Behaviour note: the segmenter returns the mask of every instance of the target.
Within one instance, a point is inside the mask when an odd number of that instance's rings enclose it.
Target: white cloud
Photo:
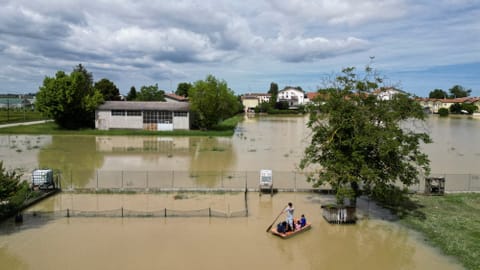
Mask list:
[[[292,62],[314,61],[315,60],[327,58],[338,55],[354,52],[363,51],[368,49],[368,42],[364,40],[352,37],[341,40],[330,40],[322,37],[308,38],[298,37],[291,39],[280,37],[271,42],[270,48],[275,56],[285,61]]]
[[[113,2],[107,1],[53,0],[49,1],[23,0],[3,1],[0,11],[0,72],[0,84],[6,89],[30,87],[36,89],[45,75],[51,76],[59,69],[70,71],[77,63],[82,63],[98,78],[105,77],[118,80],[121,89],[162,80],[192,81],[203,78],[208,74],[229,78],[241,88],[253,81],[260,83],[259,73],[264,76],[267,85],[276,78],[289,82],[296,79],[307,80],[300,74],[327,73],[348,66],[365,64],[371,56],[376,56],[378,65],[393,69],[427,69],[435,66],[479,62],[480,23],[477,19],[480,12],[480,4],[473,0],[414,1],[410,0],[361,1],[351,0],[258,0],[231,1],[211,0],[198,1],[188,0],[144,1],[122,0]],[[5,74],[9,76],[21,75],[7,81]]]

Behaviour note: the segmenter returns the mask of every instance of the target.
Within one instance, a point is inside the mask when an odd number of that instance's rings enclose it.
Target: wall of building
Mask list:
[[[116,115],[112,115],[110,111],[97,111],[96,114],[95,127],[100,130],[117,129],[143,129],[143,120],[142,116],[138,116]]]
[[[187,116],[176,116],[174,113],[173,122],[173,129],[178,130],[188,130],[190,129],[189,118],[189,114],[187,111]]]

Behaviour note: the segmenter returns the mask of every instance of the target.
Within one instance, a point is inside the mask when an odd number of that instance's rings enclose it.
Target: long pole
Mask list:
[[[286,206],[285,206],[274,220],[266,230],[266,232],[269,232],[273,225],[277,220],[283,212]]]

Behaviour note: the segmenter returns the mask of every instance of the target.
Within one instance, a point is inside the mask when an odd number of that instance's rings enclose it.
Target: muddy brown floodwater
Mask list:
[[[321,217],[320,206],[329,197],[311,193],[279,193],[271,197],[252,192],[248,196],[248,217],[222,218],[196,217],[152,218],[86,217],[57,218],[26,217],[22,225],[15,225],[11,219],[0,225],[0,269],[227,269],[338,269],[410,269],[463,269],[453,259],[446,257],[427,245],[420,236],[398,225],[385,213],[369,204],[363,204],[363,215],[356,225],[330,225]],[[185,178],[194,186],[209,187],[223,185],[225,180],[238,180],[242,188],[245,184],[258,185],[258,170],[268,168],[274,171],[274,184],[296,181],[298,176],[287,173],[295,170],[308,142],[309,130],[305,128],[307,117],[261,117],[244,119],[232,138],[186,137],[89,136],[40,136],[0,135],[0,158],[7,169],[18,168],[29,174],[34,168],[45,167],[61,170],[63,187],[149,187],[165,179],[175,187]],[[158,194],[86,194],[62,193],[40,203],[27,211],[63,211],[67,209],[99,212],[122,208],[141,211],[157,211],[165,208],[188,210],[211,208],[228,213],[246,208],[243,194],[183,194],[177,197],[173,193]],[[431,115],[425,123],[413,123],[413,127],[428,131],[435,143],[423,147],[430,156],[433,173],[450,174],[447,178],[462,174],[479,173],[477,164],[480,151],[479,121],[465,118],[440,118]],[[310,230],[286,241],[264,232],[288,201],[294,202],[297,215],[305,214],[313,226]],[[467,176],[469,189],[480,186],[480,177]],[[222,179],[208,174],[191,177],[201,172],[220,172]],[[446,187],[450,189],[455,181],[449,180]]]
[[[247,195],[249,217],[223,218],[193,217],[117,218],[83,218],[78,217],[45,219],[40,217],[26,218],[22,225],[15,225],[12,220],[0,225],[0,262],[3,269],[228,269],[359,269],[435,269],[439,270],[462,269],[454,260],[445,257],[424,243],[419,237],[408,230],[381,218],[370,203],[367,210],[364,202],[363,217],[356,225],[330,225],[320,216],[320,205],[330,198],[325,195],[310,193],[278,193],[272,197],[252,192]],[[226,211],[242,208],[244,204],[243,194],[189,194],[177,200],[174,194],[129,194],[105,195],[64,194],[50,198],[28,211],[57,211],[73,207],[79,210],[100,211],[119,207],[155,211],[163,208],[196,209],[208,207]],[[313,225],[312,229],[287,240],[281,239],[265,231],[289,200],[294,203],[297,215],[304,214]]]

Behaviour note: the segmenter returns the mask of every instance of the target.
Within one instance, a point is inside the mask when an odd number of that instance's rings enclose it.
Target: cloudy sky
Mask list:
[[[71,71],[80,62],[93,74],[95,82],[105,77],[113,81],[126,94],[133,85],[138,91],[142,85],[158,84],[160,88],[169,91],[175,90],[178,82],[192,82],[203,79],[209,74],[226,81],[236,94],[268,91],[271,82],[275,82],[282,88],[288,85],[301,87],[307,91],[315,91],[328,78],[345,67],[353,66],[362,69],[374,55],[374,67],[387,78],[388,83],[420,96],[427,96],[430,91],[436,88],[447,90],[457,83],[472,90],[472,95],[480,96],[480,1],[476,0],[290,0],[211,0],[193,1],[175,0],[171,1],[99,0],[94,1],[58,0],[0,0],[0,93],[25,93],[37,91],[45,76],[54,76],[57,70]]]

